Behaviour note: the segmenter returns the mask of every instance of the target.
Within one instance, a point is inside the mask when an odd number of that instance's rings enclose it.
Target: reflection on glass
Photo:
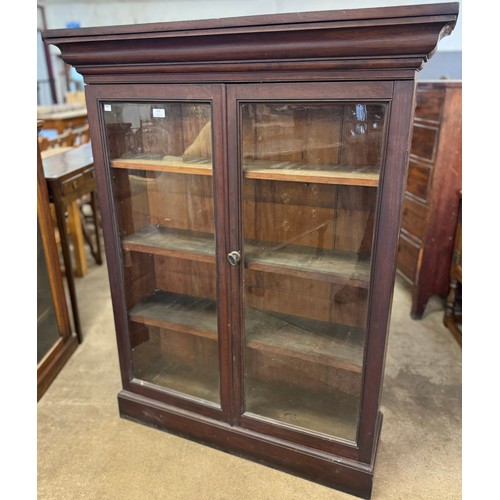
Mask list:
[[[359,408],[375,205],[381,163],[385,108],[382,104],[350,103],[246,103],[241,105],[241,145],[244,183],[243,188],[245,342],[245,413],[268,418],[290,425],[354,441],[356,436]]]
[[[40,363],[41,360],[54,345],[60,337],[52,291],[50,283],[45,255],[42,242],[39,224],[37,222],[37,363]]]
[[[125,283],[125,296],[128,313],[134,377],[151,383],[213,403],[220,404],[216,299],[215,244],[213,213],[211,111],[210,105],[202,103],[159,102],[155,103],[111,103],[103,105],[107,134],[108,153],[111,160],[111,174],[116,211],[122,246]]]

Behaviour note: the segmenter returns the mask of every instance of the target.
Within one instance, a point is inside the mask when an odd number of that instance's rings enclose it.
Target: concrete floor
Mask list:
[[[95,266],[89,259],[89,273],[76,282],[84,340],[38,404],[37,454],[38,466],[38,500],[72,500],[76,499],[123,500],[224,500],[228,499],[253,500],[326,500],[355,498],[349,495],[124,419],[119,418],[116,397],[121,385],[106,266]],[[443,301],[435,297],[429,302],[423,320],[417,321],[410,319],[410,294],[406,286],[398,280],[396,284],[386,365],[382,409],[384,416],[372,497],[377,500],[453,500],[462,498],[462,416],[461,412],[462,376],[461,349],[443,324]]]

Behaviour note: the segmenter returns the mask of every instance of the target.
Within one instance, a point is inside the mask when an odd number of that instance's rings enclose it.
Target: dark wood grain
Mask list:
[[[391,118],[388,131],[389,140],[386,146],[385,156],[386,160],[382,175],[382,183],[375,221],[375,236],[372,252],[373,263],[368,307],[366,353],[360,422],[358,432],[359,460],[368,464],[372,461],[376,443],[373,439],[373,432],[378,418],[389,323],[391,302],[396,272],[396,263],[398,236],[401,220],[402,202],[407,170],[407,160],[411,137],[411,128],[414,106],[414,83],[402,81],[395,84]]]
[[[427,217],[430,216],[427,206],[417,200],[412,199],[408,197],[405,201],[403,209],[402,224],[402,228],[412,228],[412,236],[421,241],[425,238],[427,225],[428,225]]]
[[[231,426],[224,422],[208,417],[201,417],[195,413],[183,410],[178,407],[162,403],[155,398],[148,398],[133,392],[121,391],[118,397],[121,416],[153,427],[176,433],[186,438],[195,440],[214,447],[258,462],[346,492],[362,498],[370,498],[373,483],[374,463],[364,464],[345,457],[343,453],[338,455],[306,446],[299,446],[282,439],[271,437],[269,432],[259,432],[239,426]],[[377,425],[374,432],[377,444],[380,431],[380,425]],[[273,433],[277,433],[275,425]]]
[[[425,203],[426,202],[431,191],[432,169],[432,164],[422,162],[415,158],[410,157],[406,191],[411,197],[416,198]]]
[[[426,160],[430,162],[434,161],[437,144],[438,135],[439,131],[437,127],[415,122],[413,129],[413,137],[411,149],[411,154],[418,159]]]

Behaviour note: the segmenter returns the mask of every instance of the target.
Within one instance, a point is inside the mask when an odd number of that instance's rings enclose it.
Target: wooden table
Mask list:
[[[80,343],[82,341],[82,337],[77,304],[66,219],[66,213],[71,206],[76,206],[76,200],[87,194],[90,194],[95,228],[95,245],[93,246],[88,234],[86,238],[91,247],[92,254],[97,264],[102,264],[100,241],[95,175],[92,151],[90,142],[81,146],[70,148],[63,148],[55,153],[48,150],[42,153],[42,160],[44,173],[47,183],[50,201],[55,204],[56,220],[60,235],[61,245],[66,275],[76,331]]]
[[[82,126],[88,123],[87,112],[86,107],[73,103],[71,104],[67,104],[48,106],[39,106],[37,110],[37,119],[44,120],[44,129],[56,129],[58,134],[60,134],[69,128],[74,128]]]
[[[74,265],[73,271],[75,276],[79,277],[83,277],[87,272],[86,252],[84,246],[84,235],[86,235],[82,227],[80,215],[80,210],[77,201],[73,201],[66,207],[67,215],[66,224],[67,222],[67,232],[73,243]],[[50,148],[41,152],[41,158],[46,159],[55,155],[59,155],[65,151],[71,149],[71,146],[63,146]]]

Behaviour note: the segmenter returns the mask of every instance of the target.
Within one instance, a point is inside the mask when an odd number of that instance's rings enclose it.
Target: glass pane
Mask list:
[[[214,403],[220,403],[219,389],[214,216],[212,181],[212,165],[211,108],[209,104],[185,102],[157,102],[153,103],[115,103],[103,104],[111,166],[112,184],[123,255],[126,304],[128,311],[134,377]]]
[[[39,363],[42,359],[58,340],[60,336],[55,307],[48,272],[47,263],[41,237],[40,228],[37,221],[37,363]]]
[[[294,426],[354,441],[356,437],[359,408],[375,205],[382,154],[385,105],[361,103],[246,103],[241,105],[243,186],[245,345],[245,411]]]

